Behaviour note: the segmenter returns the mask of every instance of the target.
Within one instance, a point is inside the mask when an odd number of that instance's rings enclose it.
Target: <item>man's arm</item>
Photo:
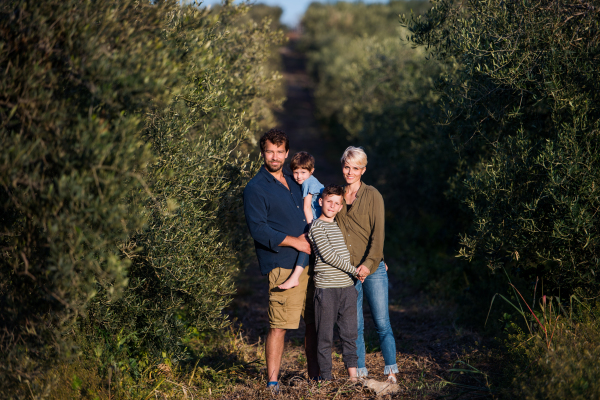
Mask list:
[[[300,237],[286,236],[285,239],[278,246],[292,247],[299,251],[309,254],[311,253],[311,247],[306,237],[306,233],[299,236]]]
[[[303,201],[304,203],[304,212],[307,224],[311,224],[313,219],[312,204],[313,196],[314,195],[310,193],[305,196]]]
[[[273,229],[268,225],[267,216],[267,208],[264,199],[252,188],[245,188],[243,195],[243,199],[245,216],[248,228],[253,239],[264,246],[274,251],[278,251],[277,247],[287,238],[286,234]]]
[[[328,264],[343,271],[355,276],[357,275],[355,267],[351,265],[349,261],[339,256],[331,244],[323,227],[313,225],[309,233],[311,240],[315,245],[319,254],[323,260]]]

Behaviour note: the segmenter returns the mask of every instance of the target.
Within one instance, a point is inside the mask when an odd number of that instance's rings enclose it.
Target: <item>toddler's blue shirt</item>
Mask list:
[[[302,195],[304,199],[308,194],[313,194],[312,203],[313,219],[319,218],[321,214],[321,207],[318,200],[319,199],[324,188],[324,185],[319,182],[312,174],[311,176],[302,183]]]

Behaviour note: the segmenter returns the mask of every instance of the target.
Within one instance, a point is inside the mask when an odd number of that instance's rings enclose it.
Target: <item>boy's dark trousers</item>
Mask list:
[[[338,324],[340,338],[342,342],[343,356],[343,361],[346,368],[357,367],[357,349],[356,345],[357,335],[357,292],[354,286],[342,288],[315,288],[314,303],[318,345],[317,346],[317,356],[322,378],[326,380],[332,380],[332,368],[331,351],[333,343],[334,323]]]

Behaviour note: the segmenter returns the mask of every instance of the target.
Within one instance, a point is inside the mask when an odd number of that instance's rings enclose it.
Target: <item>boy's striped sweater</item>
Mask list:
[[[312,222],[309,234],[313,247],[316,258],[314,283],[316,288],[341,288],[354,285],[354,281],[351,277],[356,275],[356,268],[350,264],[350,256],[341,231],[336,222],[327,222],[320,219],[317,219]]]

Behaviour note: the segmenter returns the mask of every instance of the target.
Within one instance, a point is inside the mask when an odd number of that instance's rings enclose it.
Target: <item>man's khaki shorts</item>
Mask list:
[[[312,278],[309,273],[310,268],[307,265],[299,279],[299,285],[290,289],[282,290],[277,287],[286,281],[293,271],[293,269],[276,268],[269,272],[268,276],[269,282],[269,321],[271,328],[290,329],[298,329],[301,315],[307,325],[315,323],[314,316],[314,283]]]

